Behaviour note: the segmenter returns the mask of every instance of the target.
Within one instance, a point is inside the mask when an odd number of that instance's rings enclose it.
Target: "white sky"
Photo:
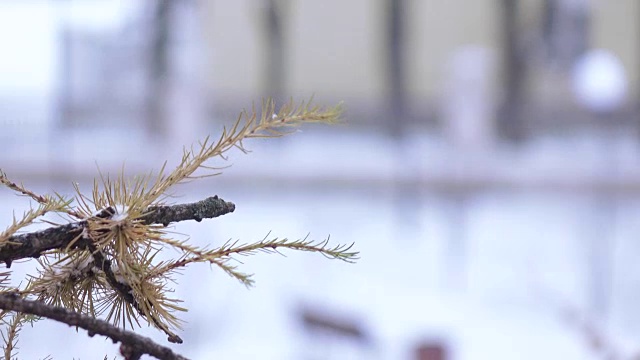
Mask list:
[[[142,3],[135,1],[126,1],[85,0],[60,2],[44,1],[0,1],[0,96],[11,95],[47,96],[52,94],[56,79],[57,63],[59,56],[59,41],[60,31],[65,22],[69,25],[97,32],[110,30],[119,27],[129,14],[132,7]]]

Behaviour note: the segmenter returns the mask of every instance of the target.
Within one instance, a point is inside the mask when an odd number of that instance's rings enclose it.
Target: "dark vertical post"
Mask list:
[[[57,126],[62,127],[72,126],[73,124],[71,115],[69,110],[72,104],[74,93],[72,87],[73,82],[72,61],[72,55],[71,51],[73,45],[72,32],[68,25],[65,17],[62,25],[58,32],[59,50],[59,59],[57,71],[56,88],[56,118]]]
[[[60,18],[58,20],[59,27],[57,28],[59,55],[56,71],[55,88],[55,107],[52,113],[54,124],[57,131],[49,131],[48,136],[49,151],[47,152],[48,162],[51,168],[55,168],[58,164],[68,153],[74,151],[70,147],[71,142],[60,142],[58,138],[58,132],[63,128],[71,128],[74,124],[73,119],[69,110],[73,97],[72,80],[72,70],[73,66],[71,52],[73,42],[72,33],[68,23],[67,13],[60,13],[66,11],[69,5],[68,1],[62,5],[57,14]],[[53,172],[49,172],[49,179],[52,179]],[[61,155],[64,151],[65,155]]]
[[[630,78],[630,97],[631,99],[635,98],[636,103],[633,107],[633,100],[630,100],[634,113],[636,121],[636,126],[638,126],[638,135],[640,135],[640,115],[640,95],[640,28],[636,33],[636,41],[637,45],[636,58],[636,71],[639,71],[634,84]],[[636,23],[639,23],[640,17],[640,2],[635,2],[637,9],[636,16]],[[636,94],[634,97],[633,95],[634,90]]]
[[[525,65],[519,42],[521,38],[518,23],[518,0],[502,0],[503,16],[503,26],[502,33],[504,37],[504,42],[503,46],[504,52],[504,98],[500,113],[498,117],[498,129],[501,135],[510,140],[516,140],[520,139],[524,136],[524,132],[522,108],[525,73]]]
[[[388,69],[387,74],[388,78],[389,100],[389,111],[390,119],[388,119],[391,133],[394,137],[400,137],[406,122],[406,77],[404,65],[405,44],[404,27],[405,0],[388,0],[387,4],[388,10],[386,13],[388,17],[386,23],[388,28],[387,45],[387,59]]]
[[[156,136],[162,136],[166,135],[166,98],[168,94],[167,84],[167,80],[169,64],[169,56],[168,52],[171,8],[172,4],[172,0],[159,0],[155,3],[155,11],[152,24],[150,45],[151,49],[151,55],[149,59],[149,76],[150,74],[147,104],[146,128],[149,133]]]
[[[272,97],[278,105],[285,101],[285,88],[286,80],[285,67],[286,51],[284,37],[283,27],[284,7],[283,0],[267,0],[264,16],[264,22],[266,41],[266,47],[264,74],[264,91],[264,95]]]
[[[420,185],[417,174],[416,164],[409,163],[411,149],[407,148],[404,138],[404,134],[408,120],[407,107],[406,74],[405,60],[406,50],[406,18],[407,0],[387,0],[385,5],[386,25],[387,32],[385,54],[386,59],[387,109],[383,113],[387,115],[386,124],[390,133],[396,144],[394,166],[396,180],[393,185],[393,193],[398,224],[404,226],[417,226],[417,209],[421,206]],[[409,172],[416,176],[405,176]],[[411,181],[406,181],[407,177]]]

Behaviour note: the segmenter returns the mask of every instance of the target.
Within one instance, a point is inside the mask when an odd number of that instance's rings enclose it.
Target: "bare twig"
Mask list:
[[[38,316],[58,321],[68,325],[82,328],[88,331],[89,336],[93,336],[97,334],[108,337],[115,342],[120,342],[122,355],[127,359],[139,359],[142,354],[147,354],[159,359],[168,360],[186,360],[186,358],[175,353],[169,348],[159,345],[150,339],[136,334],[136,333],[118,328],[105,321],[89,316],[74,312],[64,308],[52,306],[46,304],[38,301],[26,300],[13,293],[0,294],[0,308],[6,310],[14,311]]]
[[[25,258],[37,258],[48,250],[64,248],[81,235],[88,221],[81,221],[50,228],[44,230],[12,236],[0,246],[0,262],[6,262],[7,268],[11,266],[12,261]],[[146,224],[159,224],[168,225],[169,223],[193,219],[199,221],[205,218],[213,218],[235,211],[234,203],[224,201],[218,197],[214,196],[195,203],[166,206],[152,206],[148,208],[148,212],[139,220]]]
[[[216,196],[194,203],[173,205],[174,206],[153,206],[149,207],[149,213],[140,219],[147,224],[162,224],[167,227],[171,222],[176,222],[188,220],[194,220],[198,222],[206,218],[211,218],[226,214],[235,210],[235,206],[233,203],[224,201]]]

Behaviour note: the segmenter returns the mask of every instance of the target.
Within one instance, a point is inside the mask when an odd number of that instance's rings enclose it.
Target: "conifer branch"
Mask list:
[[[187,359],[175,353],[170,349],[154,342],[150,339],[139,335],[133,332],[121,329],[105,321],[75,312],[62,307],[52,306],[39,301],[27,300],[20,297],[14,293],[2,293],[0,296],[0,309],[38,316],[58,321],[68,325],[85,329],[91,337],[97,334],[110,338],[114,343],[121,342],[121,353],[127,359],[138,359],[143,354],[148,354],[158,359],[175,360],[185,360]]]
[[[259,114],[255,109],[243,111],[234,125],[224,129],[217,141],[208,137],[194,147],[185,148],[180,162],[170,173],[165,174],[166,161],[158,173],[126,178],[124,172],[114,179],[102,174],[94,182],[91,194],[82,193],[78,184],[74,184],[76,194],[74,208],[70,207],[71,202],[59,195],[41,196],[10,180],[0,170],[0,184],[36,201],[40,206],[24,214],[22,220],[15,220],[0,236],[0,261],[10,267],[13,260],[37,257],[40,266],[37,276],[30,276],[28,285],[12,295],[0,295],[0,309],[3,301],[24,302],[28,297],[37,299],[32,305],[61,310],[92,320],[106,312],[106,324],[119,331],[118,326],[139,325],[141,318],[169,335],[169,342],[181,343],[182,339],[170,330],[181,326],[181,320],[175,315],[175,311],[187,311],[178,304],[183,300],[168,297],[172,290],[168,285],[181,268],[193,263],[207,262],[218,267],[247,286],[253,285],[251,275],[243,273],[230,263],[237,256],[251,255],[257,252],[278,253],[284,249],[317,252],[331,259],[353,262],[359,254],[346,245],[328,246],[329,239],[318,241],[302,239],[273,238],[247,244],[229,241],[217,248],[195,246],[190,241],[174,239],[165,228],[173,222],[211,218],[233,212],[236,206],[215,196],[195,203],[167,206],[164,202],[175,185],[198,178],[218,175],[223,168],[208,164],[214,158],[227,159],[227,152],[235,148],[245,153],[250,152],[243,144],[245,139],[282,136],[294,132],[294,127],[304,123],[337,123],[341,114],[341,106],[323,109],[305,101],[298,106],[291,101],[277,111],[273,100],[266,100]],[[30,233],[16,234],[20,229],[48,212],[65,213],[78,221]],[[121,353],[128,359],[139,359],[144,352],[130,342],[122,342]],[[177,259],[159,261],[156,257],[163,249],[173,249],[180,254]],[[21,324],[17,322],[13,327],[16,331]]]
[[[292,240],[285,238],[275,238],[268,240],[270,233],[260,241],[248,244],[238,244],[238,240],[234,242],[228,241],[218,248],[205,251],[197,249],[190,249],[185,256],[173,262],[161,263],[146,275],[148,279],[166,274],[193,263],[208,262],[219,267],[225,272],[246,286],[251,287],[254,283],[251,274],[246,274],[237,270],[237,267],[229,264],[229,260],[235,260],[233,255],[244,256],[251,255],[257,252],[274,253],[284,255],[280,250],[286,249],[319,253],[328,258],[341,260],[351,264],[358,259],[359,253],[355,251],[350,251],[354,244],[329,246],[329,238],[319,241],[310,240],[308,235],[302,239]]]
[[[0,244],[0,261],[10,267],[12,261],[27,258],[36,258],[42,255],[47,251],[55,249],[63,249],[80,236],[87,225],[88,219],[76,222],[58,226],[39,231],[11,236],[7,240]],[[235,205],[215,196],[195,203],[166,206],[152,206],[139,220],[145,224],[160,224],[167,225],[172,222],[184,221],[191,219],[199,221],[205,218],[213,218],[235,211]],[[114,209],[106,209],[107,213]]]
[[[218,157],[226,160],[226,153],[235,148],[245,153],[250,152],[244,145],[244,140],[254,138],[269,138],[280,137],[294,132],[293,128],[305,123],[317,123],[334,124],[339,122],[342,111],[341,105],[326,109],[316,106],[312,106],[312,99],[307,102],[303,102],[298,105],[291,101],[282,105],[278,111],[274,99],[268,99],[262,103],[261,112],[256,111],[255,106],[249,111],[242,111],[234,125],[229,128],[225,127],[217,141],[207,137],[203,141],[199,142],[197,147],[184,148],[180,164],[168,175],[164,175],[164,165],[159,173],[154,184],[148,189],[141,189],[141,205],[146,206],[152,203],[165,194],[167,190],[175,185],[191,179],[219,175],[223,168],[205,165],[210,159]],[[193,175],[199,168],[211,172],[204,175]]]

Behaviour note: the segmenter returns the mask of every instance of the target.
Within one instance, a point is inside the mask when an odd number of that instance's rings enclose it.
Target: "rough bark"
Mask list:
[[[120,352],[127,360],[139,359],[141,355],[147,354],[159,359],[168,360],[186,360],[186,358],[175,353],[169,348],[159,345],[149,338],[141,336],[133,332],[121,329],[105,321],[60,307],[55,307],[38,301],[26,300],[13,293],[0,294],[0,308],[5,310],[14,311],[26,314],[30,314],[54,320],[64,323],[70,326],[79,327],[88,331],[89,336],[93,336],[97,334],[108,337],[115,343],[121,342]]]
[[[86,224],[86,220],[81,221],[50,228],[44,230],[11,236],[0,248],[0,261],[5,263],[10,268],[12,261],[27,258],[37,258],[48,250],[64,248],[80,235]],[[162,224],[166,226],[173,222],[192,220],[200,221],[206,218],[213,218],[235,211],[235,204],[225,201],[216,196],[212,196],[199,202],[169,206],[158,206],[150,207],[148,213],[139,220],[147,224]]]

